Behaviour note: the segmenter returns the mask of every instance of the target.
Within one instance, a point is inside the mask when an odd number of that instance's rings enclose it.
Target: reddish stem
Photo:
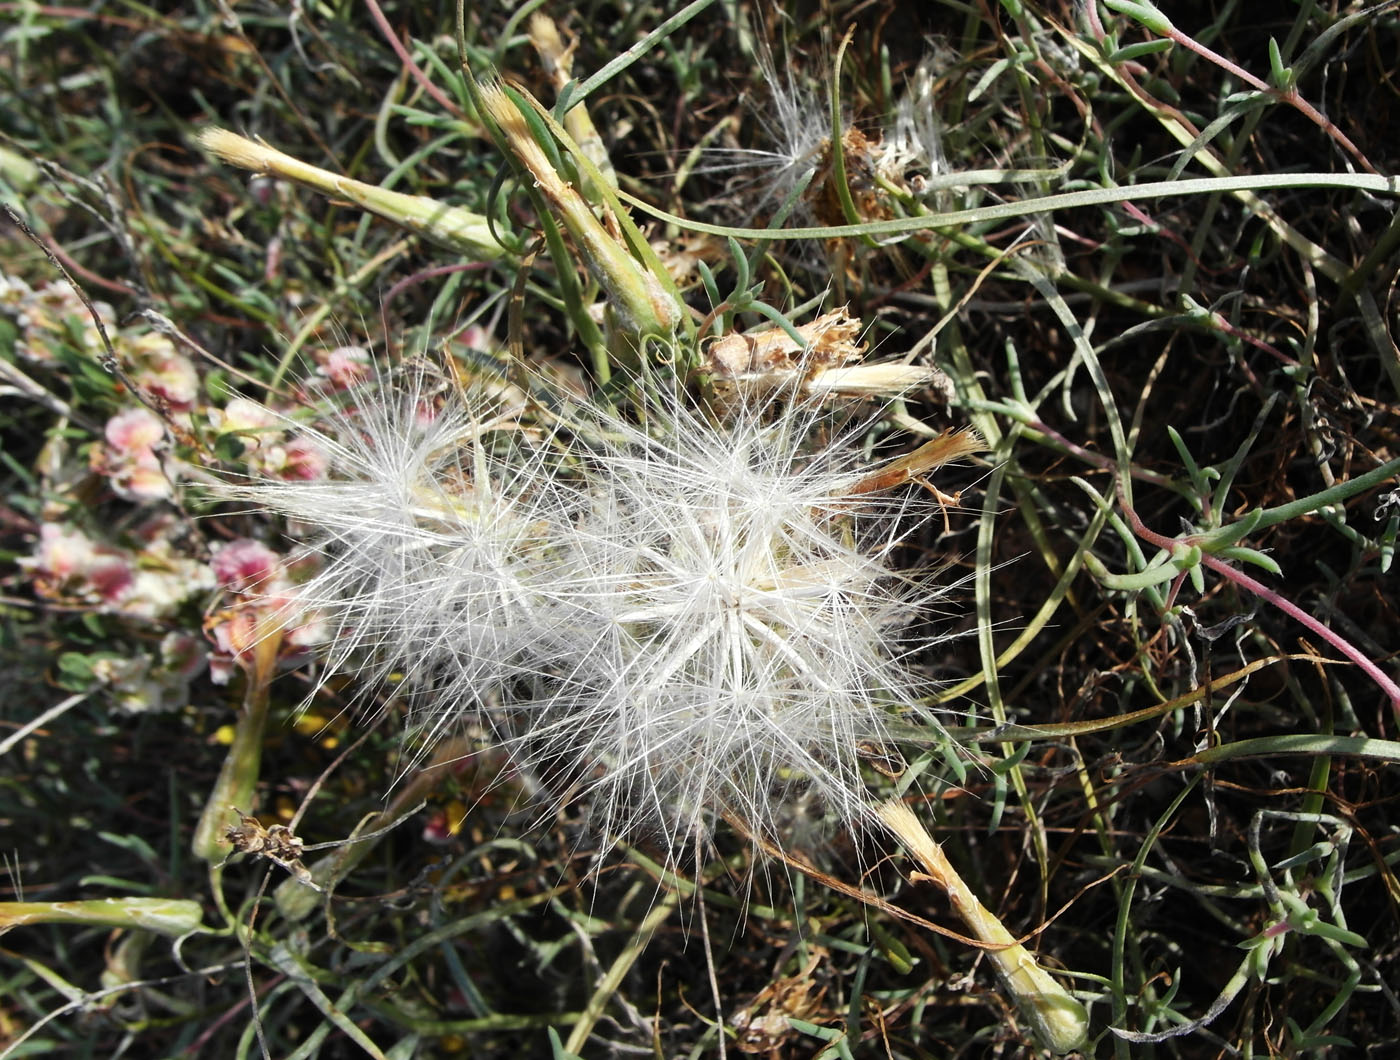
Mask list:
[[[1043,435],[1071,455],[1101,470],[1112,472],[1118,471],[1118,465],[1112,458],[1079,445],[1042,421],[1032,413],[1031,417],[1023,422],[1025,426]],[[1133,478],[1175,491],[1174,485],[1169,477],[1158,472],[1131,466],[1129,473]]]
[[[460,119],[466,118],[461,109],[435,85],[413,60],[393,29],[376,0],[364,0],[375,23],[405,68],[430,96],[449,113]]]
[[[1200,561],[1212,570],[1276,607],[1309,629],[1361,668],[1388,697],[1396,714],[1400,718],[1400,688],[1378,665],[1342,636],[1273,590],[1216,556],[1203,551]],[[1152,545],[1170,551],[1182,547],[1199,546],[1205,535],[1190,535],[1173,540],[1147,528],[1126,498],[1120,482],[1118,486],[1119,503],[1135,534]]]
[[[480,271],[490,267],[492,262],[468,262],[437,266],[422,270],[399,280],[386,292],[382,299],[382,304],[386,309],[402,291],[430,279],[463,271]]]
[[[1377,665],[1346,639],[1271,589],[1217,557],[1204,552],[1202,562],[1208,567],[1275,606],[1314,632],[1355,663],[1378,685],[1391,701],[1392,708],[1400,717],[1400,687]]]
[[[1167,36],[1178,44],[1192,51],[1244,81],[1255,89],[1297,109],[1354,158],[1369,173],[1379,175],[1377,171],[1367,158],[1341,130],[1298,93],[1295,88],[1282,89],[1271,86],[1230,60],[1195,40],[1172,25],[1167,32]]]
[[[78,262],[56,241],[51,238],[47,245],[53,253],[71,272],[89,283],[128,297],[139,303],[144,301],[142,294],[135,289],[119,282],[108,279],[91,271]]]

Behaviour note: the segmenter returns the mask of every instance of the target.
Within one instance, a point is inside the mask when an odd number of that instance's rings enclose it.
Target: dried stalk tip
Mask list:
[[[573,76],[572,63],[578,40],[572,40],[566,47],[555,22],[542,12],[534,12],[528,23],[528,34],[546,72],[554,83],[556,92],[562,92]],[[584,103],[580,102],[571,106],[563,118],[563,125],[580,149],[597,168],[608,185],[615,190],[617,186],[617,178],[605,146]],[[594,198],[592,189],[585,187],[584,191]]]
[[[981,436],[972,428],[944,429],[935,437],[911,452],[894,460],[859,480],[845,491],[846,497],[887,491],[910,481],[924,481],[924,476],[940,467],[988,449]],[[957,497],[945,497],[935,490],[942,503],[957,506]]]
[[[927,878],[945,890],[955,911],[974,937],[995,947],[986,951],[1006,989],[1010,992],[1044,1045],[1059,1055],[1081,1047],[1087,1039],[1088,1019],[1087,1009],[1038,964],[1033,954],[1020,944],[995,915],[984,907],[959,875],[909,807],[897,799],[876,806],[877,816],[923,867],[926,875],[915,874],[914,878]]]
[[[197,138],[202,147],[226,163],[261,174],[270,174],[278,161],[285,160],[295,164],[296,160],[260,143],[218,127],[211,126],[200,131]]]
[[[803,340],[800,344],[786,330],[776,327],[727,335],[709,343],[704,352],[704,369],[711,375],[718,394],[754,397],[782,389],[798,389],[813,396],[895,397],[915,389],[938,384],[942,374],[936,368],[896,364],[855,364],[866,348],[859,338],[863,323],[840,308],[794,329]]]
[[[893,363],[878,363],[824,369],[814,372],[803,384],[804,391],[818,397],[829,395],[837,396],[887,398],[896,397],[929,387],[941,388],[946,376],[936,367]]]
[[[482,215],[423,196],[408,195],[339,175],[301,161],[265,144],[217,127],[207,127],[197,136],[201,146],[226,163],[263,175],[293,181],[328,196],[345,199],[391,222],[477,261],[490,261],[502,256],[503,249],[492,235],[488,221]]]
[[[669,335],[681,320],[682,309],[648,268],[636,259],[624,243],[614,233],[617,229],[616,217],[607,217],[612,226],[604,224],[576,188],[557,172],[545,151],[535,139],[525,118],[498,80],[479,84],[480,104],[484,117],[494,124],[517,161],[526,168],[575,244],[586,267],[607,294],[624,330],[636,335]]]

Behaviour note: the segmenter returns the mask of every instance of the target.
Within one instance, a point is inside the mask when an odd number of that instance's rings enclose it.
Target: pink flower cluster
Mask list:
[[[244,447],[241,459],[246,463],[250,474],[288,481],[309,481],[324,478],[328,464],[327,458],[322,448],[311,437],[288,432],[288,419],[247,398],[235,397],[230,399],[222,411],[214,410],[210,416],[218,434],[235,434]]]
[[[23,280],[0,273],[0,310],[14,316],[20,332],[15,348],[21,358],[36,364],[51,364],[58,360],[56,349],[65,342],[74,342],[81,351],[98,358],[105,352],[97,329],[75,289],[65,280],[51,281],[34,290]],[[116,329],[116,313],[106,302],[95,302],[94,307],[110,336]]]
[[[168,514],[146,520],[126,535],[131,546],[93,539],[82,531],[48,521],[41,526],[39,543],[33,556],[19,560],[19,565],[30,573],[32,583],[39,596],[63,604],[136,619],[152,620],[170,617],[186,600],[213,587],[215,577],[207,564],[178,554],[170,536],[175,520]]]
[[[359,345],[347,345],[331,349],[322,349],[313,353],[317,382],[321,384],[320,388],[335,391],[345,391],[367,381],[373,373],[374,367],[369,350]]]
[[[60,361],[58,351],[65,345],[75,346],[80,352],[97,359],[106,353],[94,321],[73,287],[65,280],[51,281],[34,290],[23,280],[0,273],[0,311],[13,315],[20,332],[15,349],[20,358],[39,365],[54,365]],[[115,311],[107,302],[92,303],[127,374],[152,402],[174,414],[188,413],[194,406],[199,392],[199,375],[193,363],[167,336],[138,327],[118,328]]]
[[[189,683],[206,667],[207,655],[204,645],[198,637],[186,633],[172,632],[162,637],[154,654],[136,653],[126,657],[111,655],[102,657],[93,663],[93,675],[102,681],[120,709],[131,713],[175,709],[185,706],[189,699]]]
[[[190,537],[188,522],[160,502],[176,501],[180,482],[201,479],[221,436],[234,435],[243,447],[238,460],[256,479],[311,481],[325,478],[330,460],[317,436],[298,430],[295,414],[357,386],[374,372],[373,357],[366,348],[350,344],[313,351],[314,373],[295,393],[292,406],[278,412],[236,395],[216,407],[204,397],[200,370],[170,338],[141,324],[122,328],[112,305],[96,301],[93,306],[134,395],[115,385],[112,394],[130,403],[109,416],[86,453],[76,453],[64,435],[55,435],[43,455],[45,491],[56,500],[46,509],[32,554],[18,562],[36,595],[59,609],[90,611],[141,623],[129,649],[105,651],[90,658],[92,670],[125,709],[151,709],[184,701],[189,680],[208,664],[214,681],[227,682],[236,669],[247,665],[258,638],[275,629],[283,661],[301,660],[324,633],[315,612],[298,600],[298,566],[255,540],[239,539],[215,548],[212,558],[201,558],[202,545]],[[108,355],[88,308],[68,281],[50,281],[35,288],[0,269],[0,313],[17,324],[16,356],[38,373],[60,374],[76,353],[95,362]],[[153,508],[113,516],[123,529],[109,532],[75,524],[95,473],[119,500]],[[178,624],[181,608],[220,589],[232,599],[206,612],[203,632],[175,630],[153,640],[148,623]]]
[[[58,368],[62,362],[60,351],[68,346],[95,360],[107,355],[95,323],[72,285],[63,280],[47,282],[36,291],[21,279],[0,274],[0,311],[13,316],[20,331],[15,348],[19,357],[40,367]],[[118,328],[114,309],[103,301],[92,304],[128,377],[146,401],[174,423],[187,424],[199,396],[200,378],[195,365],[167,336],[138,327]],[[112,416],[105,425],[104,441],[91,455],[91,469],[108,479],[116,496],[139,504],[170,498],[176,467],[163,454],[166,432],[159,416],[144,406],[133,406]]]
[[[136,407],[110,417],[105,428],[105,445],[95,448],[92,457],[92,470],[107,478],[114,492],[123,499],[139,503],[168,499],[172,493],[172,481],[159,454],[165,440],[165,428],[157,417],[145,407]]]
[[[281,633],[279,656],[286,661],[302,661],[309,649],[324,640],[327,632],[318,615],[302,605],[298,597],[296,566],[260,542],[244,538],[225,544],[211,560],[212,573],[219,586],[236,599],[232,605],[208,615],[204,630],[214,646],[210,655],[210,677],[217,683],[227,683],[238,668],[247,667],[260,638]]]
[[[181,419],[194,408],[199,394],[200,379],[194,364],[188,357],[179,351],[168,337],[156,332],[136,333],[126,329],[117,333],[115,346],[122,358],[132,379],[156,405],[163,407]]]
[[[246,666],[258,638],[274,628],[282,633],[281,658],[299,662],[326,634],[319,616],[298,601],[297,566],[255,540],[239,539],[222,546],[208,563],[179,556],[167,535],[174,520],[168,515],[147,520],[128,537],[134,547],[101,540],[53,522],[43,524],[35,555],[18,560],[38,595],[57,604],[144,621],[171,619],[184,602],[217,587],[236,598],[231,606],[210,613],[203,627],[212,647],[206,656],[214,682],[226,683],[238,667]],[[206,650],[187,634],[171,633],[160,644],[160,660],[138,656],[127,659],[104,659],[94,666],[94,674],[109,683],[126,709],[151,709],[205,666]]]

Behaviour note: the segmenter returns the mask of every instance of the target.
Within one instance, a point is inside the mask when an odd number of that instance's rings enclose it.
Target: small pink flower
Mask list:
[[[267,595],[259,595],[208,616],[205,622],[205,633],[214,646],[208,657],[211,679],[220,684],[225,684],[238,669],[248,666],[260,641],[280,630],[279,663],[289,666],[298,665],[308,657],[307,645],[321,642],[325,631],[313,622],[309,622],[293,591],[275,586]]]
[[[188,559],[170,557],[160,569],[138,569],[134,580],[120,602],[120,611],[131,617],[153,619],[172,613],[189,597],[212,586],[207,565]],[[142,555],[143,562],[149,558]]]
[[[187,633],[172,632],[163,637],[160,643],[160,652],[163,667],[177,680],[188,681],[198,675],[205,667],[207,660],[207,650],[197,637]]]
[[[119,454],[135,454],[144,450],[152,450],[164,438],[164,429],[159,419],[145,407],[137,407],[115,415],[108,421],[104,433],[109,446]]]
[[[240,597],[236,603],[206,617],[205,634],[214,646],[209,655],[210,677],[217,683],[226,683],[238,668],[248,666],[258,641],[280,628],[279,661],[285,665],[296,665],[306,657],[308,646],[323,642],[327,632],[315,612],[308,610],[290,581],[282,557],[257,541],[241,538],[224,546],[210,562],[216,579],[225,590]]]
[[[320,613],[315,611],[304,611],[297,616],[297,623],[289,629],[285,636],[285,642],[288,648],[297,652],[308,651],[326,643],[330,639],[331,631],[328,623]]]
[[[125,343],[137,367],[134,374],[136,381],[152,394],[166,401],[173,412],[187,412],[193,408],[199,392],[199,377],[193,362],[186,356],[178,351],[169,338],[156,332],[152,332],[137,337],[127,338]]]
[[[282,236],[275,236],[268,242],[266,256],[264,264],[264,280],[269,283],[273,282],[281,275],[284,244]]]
[[[220,433],[239,433],[246,447],[255,448],[266,434],[280,425],[278,418],[261,404],[242,397],[232,397],[222,411],[216,411],[214,418]]]
[[[139,502],[148,502],[168,498],[172,492],[171,484],[155,447],[164,440],[164,428],[155,415],[145,408],[134,408],[118,414],[109,420],[105,428],[106,450],[94,454],[93,469],[110,480],[113,490],[123,499]]]
[[[85,572],[86,582],[105,604],[119,605],[128,594],[136,580],[135,568],[128,558],[120,555],[105,555],[96,557]]]
[[[112,477],[111,482],[114,490],[121,498],[137,503],[144,503],[167,499],[172,495],[172,487],[158,460],[152,455],[148,458],[142,458]]]
[[[244,537],[225,545],[214,557],[211,564],[217,582],[225,588],[238,593],[243,593],[256,589],[266,590],[274,580],[282,576],[281,558],[264,544]]]
[[[261,616],[258,608],[242,607],[219,612],[206,620],[205,629],[214,646],[209,655],[210,678],[217,684],[229,683],[238,666],[246,665],[256,641]]]
[[[446,809],[436,808],[429,811],[425,816],[422,829],[422,838],[426,841],[435,845],[446,845],[454,839]]]
[[[423,429],[429,428],[437,421],[439,414],[438,408],[429,401],[420,399],[415,403],[413,420],[416,427]]]
[[[140,650],[126,658],[102,658],[93,664],[93,674],[106,684],[108,693],[118,707],[127,712],[134,713],[177,709],[188,702],[190,681],[204,669],[206,652],[199,640],[189,634],[169,633],[160,641],[158,656],[147,650]]]
[[[134,561],[130,555],[109,546],[96,544],[79,530],[66,530],[56,523],[46,523],[41,527],[39,544],[34,556],[19,561],[21,567],[31,572],[36,592],[47,598],[117,605],[131,588],[136,575]]]
[[[35,556],[20,562],[61,584],[78,576],[92,561],[95,555],[93,542],[79,531],[67,531],[57,523],[45,523],[41,526],[39,547]]]
[[[17,321],[29,341],[20,345],[27,346],[25,353],[36,360],[51,360],[53,355],[49,347],[62,338],[70,335],[70,325],[82,349],[95,356],[106,355],[98,331],[75,289],[66,280],[46,283],[34,296],[25,302]],[[109,303],[98,301],[92,305],[110,335],[116,330],[116,312]]]
[[[294,437],[283,445],[268,452],[268,458],[265,462],[264,470],[277,478],[290,481],[313,481],[325,478],[329,462],[324,450],[313,439],[305,437]]]
[[[141,619],[157,619],[171,614],[192,596],[212,587],[213,579],[208,565],[178,554],[169,538],[161,535],[181,525],[170,519],[150,520],[133,531],[138,551],[93,540],[78,530],[68,530],[56,523],[43,524],[34,556],[19,559],[19,566],[30,574],[35,592],[45,598],[94,606],[103,611]]]
[[[226,685],[230,683],[236,673],[235,660],[232,654],[217,649],[210,652],[208,658],[208,666],[210,681],[216,685]]]
[[[316,358],[319,363],[317,372],[329,382],[333,390],[345,390],[364,381],[371,375],[373,368],[370,352],[362,346],[350,345],[319,353]]]
[[[495,347],[491,335],[486,329],[475,323],[464,328],[451,338],[452,343],[474,351],[491,352]]]
[[[274,178],[263,176],[255,176],[248,182],[248,190],[251,198],[260,206],[268,206],[273,200],[280,182]]]

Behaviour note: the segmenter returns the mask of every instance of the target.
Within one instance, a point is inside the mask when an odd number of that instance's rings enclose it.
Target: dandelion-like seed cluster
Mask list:
[[[733,175],[729,191],[752,211],[762,214],[789,202],[801,187],[802,208],[821,223],[841,224],[848,220],[840,211],[827,217],[837,196],[831,168],[833,121],[825,90],[804,80],[788,57],[775,57],[770,44],[760,35],[753,56],[766,89],[766,98],[749,108],[758,130],[759,146],[707,147],[701,172]],[[883,126],[859,128],[847,117],[841,119],[845,176],[849,190],[862,214],[871,219],[890,216],[886,192],[894,187],[916,197],[925,194],[929,179],[947,170],[933,96],[938,70],[947,60],[936,51],[914,68],[889,119]]]
[[[287,518],[323,558],[321,572],[300,588],[293,607],[319,611],[332,635],[323,648],[323,677],[352,672],[368,690],[392,681],[408,699],[412,727],[429,743],[478,711],[481,703],[529,665],[534,633],[542,626],[533,616],[551,519],[543,506],[553,502],[536,450],[521,444],[508,409],[476,392],[442,404],[427,393],[424,378],[404,387],[366,385],[353,392],[354,406],[331,415],[326,425],[308,431],[327,455],[327,477],[309,483],[264,478],[225,487],[222,492]]]
[[[812,412],[772,404],[717,428],[675,404],[653,417],[648,430],[611,422],[587,458],[582,505],[568,532],[568,552],[557,598],[572,636],[569,680],[544,712],[534,736],[560,755],[599,765],[595,803],[610,830],[639,817],[680,836],[704,829],[719,809],[778,843],[778,810],[795,791],[813,791],[842,819],[859,820],[864,806],[859,749],[885,743],[896,698],[907,706],[922,685],[903,658],[897,633],[930,590],[894,575],[887,564],[902,503],[873,499],[854,505],[846,493],[857,480],[847,436],[812,453],[805,450],[816,425]]]
[[[727,815],[780,846],[784,805],[797,793],[814,793],[836,818],[859,824],[868,818],[861,755],[890,741],[892,721],[928,691],[901,631],[942,592],[931,578],[896,573],[891,557],[903,534],[929,512],[926,501],[851,490],[870,469],[858,467],[856,434],[837,431],[814,408],[771,398],[716,423],[675,397],[657,399],[637,421],[605,404],[565,403],[544,428],[522,424],[524,404],[470,389],[435,404],[418,383],[403,390],[367,390],[321,441],[333,474],[320,483],[252,482],[229,492],[310,528],[324,570],[303,588],[302,604],[320,609],[337,634],[325,653],[328,672],[352,671],[375,681],[395,675],[423,744],[470,721],[494,734],[523,768],[561,799],[582,794],[600,833],[625,839],[652,833],[679,848]]]

